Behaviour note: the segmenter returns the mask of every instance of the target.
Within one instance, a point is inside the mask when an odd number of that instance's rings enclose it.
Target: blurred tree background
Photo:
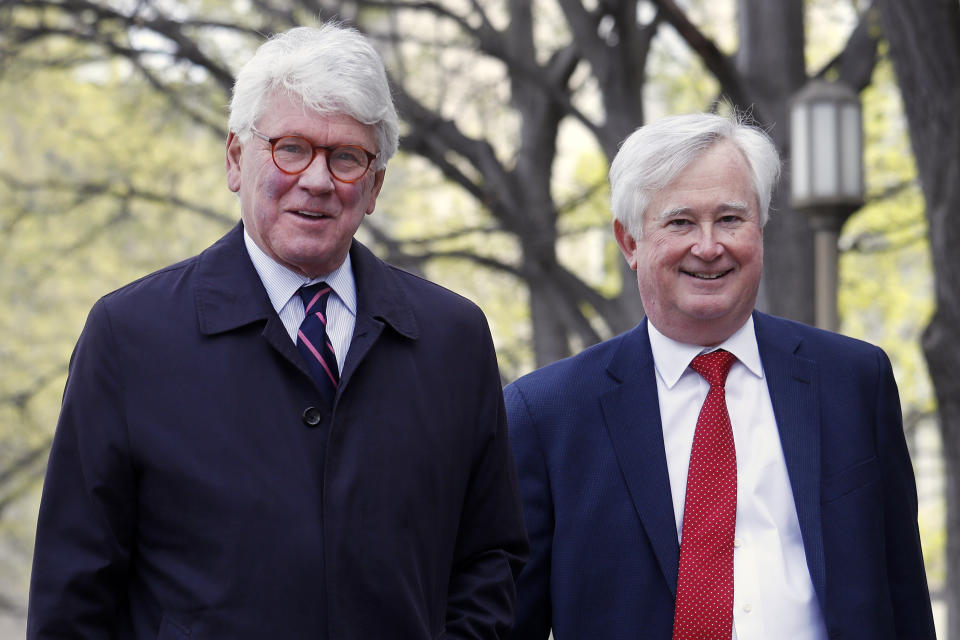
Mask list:
[[[908,10],[893,0],[368,0],[333,2],[318,0],[0,0],[0,297],[0,523],[0,612],[21,632],[39,490],[70,353],[92,303],[102,294],[162,266],[197,253],[234,225],[240,213],[223,175],[226,110],[233,73],[265,36],[297,24],[344,19],[371,35],[387,61],[403,123],[402,153],[391,163],[377,213],[365,222],[360,236],[384,258],[470,296],[490,316],[505,381],[630,327],[643,315],[636,289],[610,233],[606,169],[621,140],[639,125],[669,113],[733,107],[751,112],[789,158],[787,100],[812,76],[844,81],[860,92],[864,107],[867,204],[849,220],[841,236],[840,311],[843,332],[882,345],[894,363],[921,490],[921,525],[931,585],[946,610],[959,611],[960,537],[960,479],[949,470],[960,467],[960,394],[948,365],[960,360],[957,259],[948,250],[958,233],[960,29],[957,0],[917,0]],[[789,207],[789,165],[766,232],[767,255],[761,306],[772,313],[813,322],[813,237],[804,217]]]

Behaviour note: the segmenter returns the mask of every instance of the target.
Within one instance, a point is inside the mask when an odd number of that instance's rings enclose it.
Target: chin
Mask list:
[[[693,320],[701,322],[707,322],[722,321],[734,315],[733,310],[728,306],[723,306],[715,304],[702,304],[700,305],[691,305],[686,311],[687,315]]]

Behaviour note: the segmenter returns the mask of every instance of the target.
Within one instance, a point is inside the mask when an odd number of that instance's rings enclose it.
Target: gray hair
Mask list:
[[[344,114],[375,128],[375,137],[378,149],[377,170],[382,169],[398,149],[399,125],[382,59],[367,39],[356,30],[332,22],[319,27],[297,27],[272,37],[262,44],[251,59],[239,71],[233,89],[228,126],[244,143],[250,138],[251,129],[262,114],[265,102],[277,91],[282,90],[302,99],[306,108],[322,114]]]
[[[780,159],[774,143],[763,130],[746,122],[744,116],[736,114],[729,117],[707,113],[698,113],[666,117],[637,129],[625,140],[610,166],[611,207],[615,217],[633,237],[639,238],[642,232],[643,216],[652,199],[686,168],[712,146],[723,141],[730,141],[742,152],[750,169],[754,191],[758,199],[761,227],[767,223],[772,192],[780,173]]]

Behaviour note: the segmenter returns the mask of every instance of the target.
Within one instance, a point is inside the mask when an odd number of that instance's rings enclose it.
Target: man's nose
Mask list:
[[[713,260],[720,256],[724,251],[724,247],[720,240],[717,230],[713,224],[703,224],[699,226],[697,237],[691,250],[694,255],[704,260]]]
[[[307,190],[316,191],[327,191],[332,190],[335,186],[333,176],[330,171],[327,162],[326,150],[318,150],[310,165],[299,175],[299,185]]]

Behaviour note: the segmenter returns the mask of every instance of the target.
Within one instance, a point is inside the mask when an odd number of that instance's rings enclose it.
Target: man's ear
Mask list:
[[[375,208],[377,198],[383,185],[386,168],[379,170],[374,174],[374,182],[371,189],[370,199],[365,212],[368,215],[372,214]]]
[[[230,190],[237,193],[240,189],[241,183],[241,167],[242,145],[237,134],[231,131],[228,135],[226,142],[226,150],[225,154],[227,183]]]
[[[637,266],[637,259],[636,255],[637,245],[636,240],[632,235],[620,221],[615,219],[613,225],[614,229],[614,233],[621,251],[631,269],[636,270]]]

